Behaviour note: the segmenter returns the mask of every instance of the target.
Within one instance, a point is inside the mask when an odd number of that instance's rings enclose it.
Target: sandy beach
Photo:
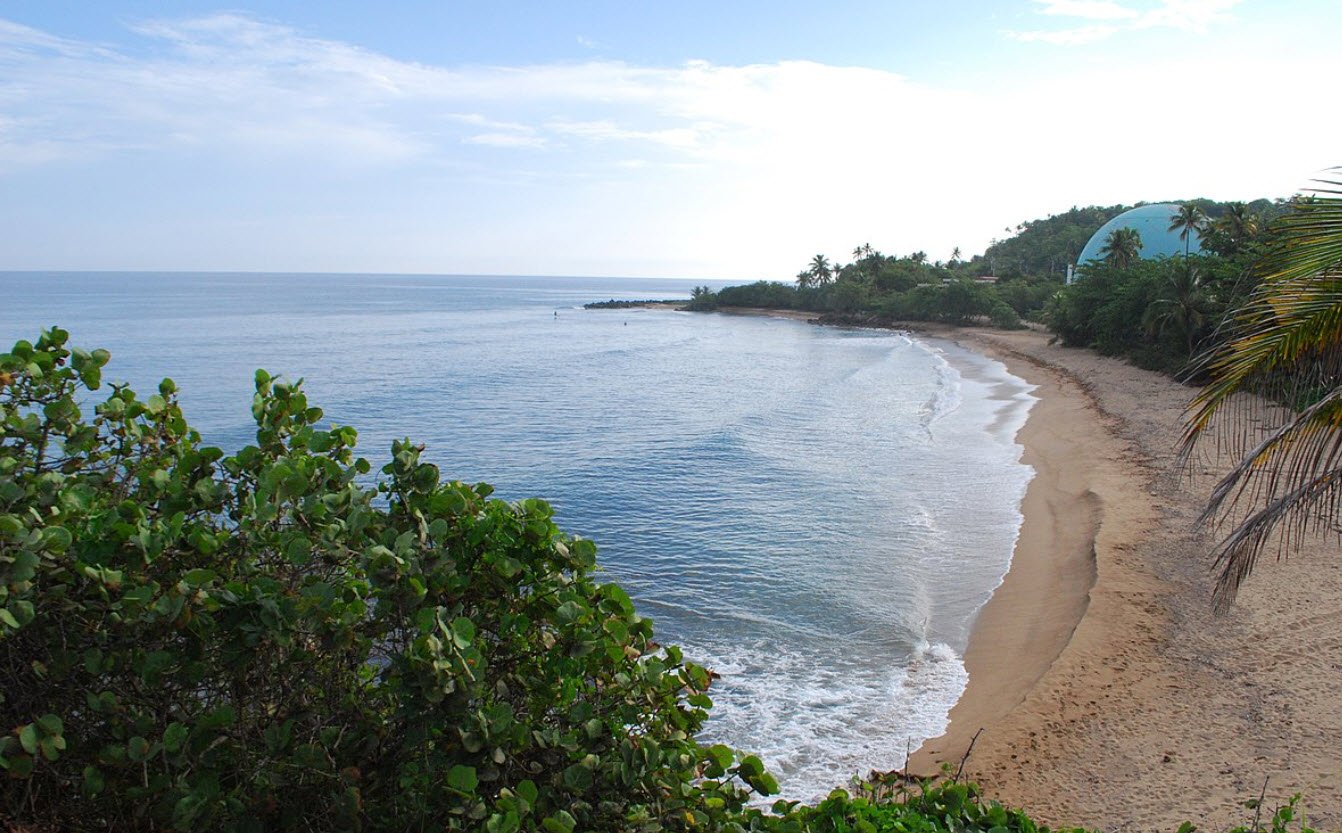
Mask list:
[[[1036,473],[1023,502],[1024,521],[1010,572],[976,622],[966,657],[970,680],[945,736],[928,741],[911,760],[910,770],[931,774],[944,760],[957,765],[975,734],[980,733],[964,769],[996,799],[1027,809],[1038,821],[1113,831],[1175,830],[1184,819],[1217,831],[1253,818],[1242,802],[1258,796],[1266,778],[1269,803],[1301,791],[1310,821],[1322,829],[1342,829],[1342,550],[1334,539],[1315,541],[1282,563],[1265,558],[1228,615],[1212,615],[1209,536],[1196,533],[1192,524],[1225,461],[1203,461],[1190,473],[1177,468],[1175,450],[1190,389],[1161,376],[1088,351],[1051,346],[1045,333],[937,329],[926,332],[1000,359],[1015,374],[1038,386],[1039,400],[1018,436]]]

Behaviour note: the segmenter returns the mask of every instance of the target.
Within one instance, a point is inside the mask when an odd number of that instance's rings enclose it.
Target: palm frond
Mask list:
[[[1184,443],[1194,442],[1210,423],[1212,418],[1234,394],[1243,391],[1257,391],[1255,384],[1291,371],[1299,377],[1307,364],[1335,360],[1338,349],[1342,346],[1342,272],[1325,272],[1273,282],[1260,288],[1232,325],[1232,335],[1222,348],[1203,360],[1202,369],[1213,380],[1194,397]]]
[[[1342,508],[1342,314],[1342,181],[1324,180],[1273,228],[1274,242],[1255,267],[1261,284],[1229,325],[1226,340],[1197,364],[1210,381],[1191,401],[1180,454],[1187,458],[1215,425],[1219,452],[1229,450],[1240,462],[1217,484],[1201,520],[1205,523],[1224,522],[1246,504],[1263,507],[1237,522],[1215,553],[1220,572],[1215,598],[1219,609],[1229,604],[1271,540],[1286,548],[1297,546],[1303,534],[1331,522]]]
[[[1322,517],[1336,515],[1342,482],[1342,470],[1334,469],[1314,480],[1306,483],[1276,499],[1238,524],[1215,550],[1214,568],[1220,569],[1212,601],[1218,612],[1224,612],[1233,602],[1239,588],[1252,571],[1262,553],[1285,523],[1285,536],[1278,539],[1279,555],[1299,541],[1300,536],[1313,532],[1323,525]]]
[[[1237,524],[1216,550],[1215,566],[1220,568],[1216,594],[1217,608],[1224,609],[1268,545],[1276,539],[1281,551],[1291,548],[1307,534],[1330,525],[1338,513],[1342,479],[1342,389],[1337,389],[1278,429],[1248,454],[1218,483],[1200,520],[1208,523],[1243,502],[1264,506]]]

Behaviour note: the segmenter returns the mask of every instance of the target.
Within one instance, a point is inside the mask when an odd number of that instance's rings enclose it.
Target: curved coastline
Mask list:
[[[1088,351],[1051,346],[1045,333],[929,328],[923,331],[1002,360],[1011,372],[1039,385],[1039,401],[1018,437],[1038,473],[1023,505],[1024,522],[1011,570],[974,625],[965,661],[971,676],[945,736],[928,741],[909,762],[914,772],[934,773],[943,761],[957,767],[980,728],[964,772],[996,800],[1026,808],[1041,823],[1107,830],[1173,830],[1189,819],[1204,829],[1226,829],[1248,821],[1243,803],[1265,791],[1269,809],[1300,792],[1311,823],[1321,830],[1342,828],[1342,704],[1336,694],[1342,647],[1342,542],[1320,537],[1290,559],[1260,567],[1227,616],[1211,612],[1210,540],[1194,524],[1211,488],[1232,461],[1208,456],[1183,469],[1175,459],[1189,389],[1161,375]],[[1093,584],[1082,575],[1089,561]]]
[[[1175,453],[1190,389],[1163,376],[1090,351],[1053,346],[1044,332],[994,331],[920,325],[913,332],[960,345],[1003,362],[1011,373],[1037,385],[1037,401],[1016,438],[1036,472],[1021,506],[1024,519],[1009,572],[973,624],[966,656],[970,679],[944,735],[927,741],[909,760],[909,771],[933,775],[944,762],[956,768],[974,741],[963,771],[993,799],[1028,809],[1038,822],[1103,830],[1173,830],[1189,819],[1204,829],[1226,829],[1250,821],[1243,803],[1265,791],[1268,809],[1300,792],[1313,827],[1342,830],[1342,703],[1336,692],[1342,656],[1342,540],[1318,537],[1289,559],[1263,565],[1242,589],[1233,611],[1219,618],[1211,610],[1210,540],[1194,525],[1207,495],[1231,461],[1209,457],[1180,468]]]
[[[1022,461],[1035,469],[1021,503],[1022,523],[1006,575],[975,618],[964,660],[970,678],[965,691],[950,713],[949,726],[941,736],[926,740],[909,760],[909,772],[924,776],[935,775],[943,763],[956,764],[969,750],[980,730],[990,730],[1027,697],[1068,645],[1086,613],[1097,577],[1096,539],[1103,522],[1106,492],[1104,464],[1112,442],[1085,398],[1076,396],[1075,384],[1055,371],[962,332],[924,331],[1002,361],[1010,373],[1034,385],[1036,400],[1015,439],[1023,448]]]
[[[1032,386],[1035,400],[1014,439],[1022,448],[1021,462],[1035,469],[1021,500],[1022,522],[1005,576],[975,616],[963,659],[968,675],[967,686],[951,710],[944,734],[925,740],[908,759],[907,772],[923,776],[936,775],[943,764],[958,764],[981,730],[991,739],[1004,719],[1013,713],[1028,697],[1071,642],[1088,609],[1099,572],[1096,547],[1108,502],[1119,501],[1130,507],[1142,497],[1130,473],[1113,469],[1124,454],[1123,446],[1103,422],[1083,384],[1062,369],[1007,346],[985,331],[921,324],[910,328],[911,336],[949,343],[1002,363],[1010,374]],[[786,318],[825,325],[812,314],[798,311],[746,308],[717,311],[721,314]]]

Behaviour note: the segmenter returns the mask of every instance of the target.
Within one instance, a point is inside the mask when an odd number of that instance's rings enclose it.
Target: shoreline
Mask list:
[[[1263,818],[1298,792],[1310,823],[1318,829],[1342,829],[1342,697],[1342,538],[1310,537],[1300,551],[1283,560],[1264,559],[1226,616],[1212,614],[1210,555],[1216,537],[1195,526],[1208,494],[1232,462],[1206,451],[1187,468],[1175,456],[1191,389],[1161,375],[1091,351],[1051,345],[1045,333],[914,324],[901,331],[951,342],[1004,363],[1009,372],[1036,386],[1037,401],[1015,439],[1024,446],[1022,460],[1037,468],[1020,506],[1023,519],[1010,569],[972,625],[965,661],[970,679],[942,737],[929,739],[908,759],[910,772],[935,775],[942,763],[958,766],[993,799],[1025,810],[1040,824],[1118,831],[1171,831],[1187,820],[1208,831],[1251,823],[1255,812],[1243,804],[1265,793]]]
[[[1175,460],[1184,410],[1193,390],[1160,375],[1090,351],[1058,347],[1038,332],[918,327],[916,333],[946,339],[1004,362],[1012,373],[1040,386],[1029,420],[1018,435],[1031,460],[1049,464],[1060,488],[1048,485],[1042,465],[1030,485],[1045,483],[1033,506],[1023,500],[1025,521],[1008,576],[975,621],[965,659],[971,677],[944,736],[929,740],[910,761],[912,771],[931,775],[943,761],[957,767],[980,727],[964,772],[997,801],[1027,809],[1039,823],[1109,830],[1175,830],[1185,820],[1212,831],[1250,822],[1244,802],[1266,792],[1264,816],[1299,792],[1310,822],[1320,829],[1342,829],[1342,699],[1336,692],[1342,661],[1342,545],[1337,538],[1315,538],[1284,562],[1263,561],[1225,617],[1212,614],[1209,554],[1216,536],[1198,531],[1195,522],[1211,489],[1232,462],[1205,454],[1188,470]],[[1093,517],[1094,583],[1071,631],[1046,587],[1078,560],[1063,538],[1026,535],[1029,519],[1043,519],[1057,530],[1084,528],[1087,510]],[[994,652],[1000,643],[1024,656],[1029,668],[1015,667]],[[1047,620],[1037,643],[1028,635],[1043,609]]]
[[[948,342],[1002,363],[1010,374],[1033,386],[1035,401],[1013,441],[1022,446],[1021,462],[1035,469],[1020,503],[1022,519],[1006,574],[974,618],[963,660],[968,676],[966,687],[949,713],[947,729],[939,736],[926,739],[908,758],[906,773],[924,777],[936,776],[944,764],[953,767],[976,745],[981,733],[992,737],[1000,723],[1024,702],[1071,643],[1088,610],[1100,574],[1097,547],[1107,504],[1121,503],[1125,516],[1144,508],[1144,494],[1134,486],[1133,472],[1115,470],[1114,464],[1126,451],[1104,422],[1095,404],[1076,380],[1057,367],[1010,349],[992,338],[992,331],[922,323],[882,329]],[[820,322],[813,312],[742,308],[716,311],[723,314],[807,321],[822,326],[844,326]]]
[[[1023,447],[1021,461],[1035,470],[1021,501],[1022,522],[1005,576],[975,617],[963,660],[970,681],[949,714],[949,724],[943,735],[925,740],[909,759],[909,772],[922,776],[936,775],[942,763],[957,764],[980,730],[988,730],[1022,702],[1065,649],[1086,612],[1097,576],[1095,542],[1103,518],[1104,502],[1096,488],[1106,488],[1094,481],[1102,463],[1098,456],[1106,437],[1089,415],[1085,402],[1067,395],[1067,380],[975,339],[967,344],[962,333],[918,330],[917,334],[948,341],[1001,362],[1008,372],[1034,386],[1035,403],[1013,440]]]

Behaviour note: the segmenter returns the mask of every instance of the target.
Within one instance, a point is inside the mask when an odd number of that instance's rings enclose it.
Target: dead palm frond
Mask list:
[[[1187,456],[1215,425],[1218,447],[1240,460],[1215,488],[1202,520],[1218,524],[1236,516],[1235,508],[1260,507],[1236,523],[1215,553],[1220,572],[1215,596],[1218,609],[1228,605],[1266,547],[1275,540],[1284,552],[1298,545],[1302,534],[1331,524],[1342,508],[1342,182],[1325,180],[1277,225],[1275,240],[1257,266],[1262,284],[1235,315],[1226,341],[1201,360],[1200,369],[1211,379],[1191,402],[1182,450]]]

